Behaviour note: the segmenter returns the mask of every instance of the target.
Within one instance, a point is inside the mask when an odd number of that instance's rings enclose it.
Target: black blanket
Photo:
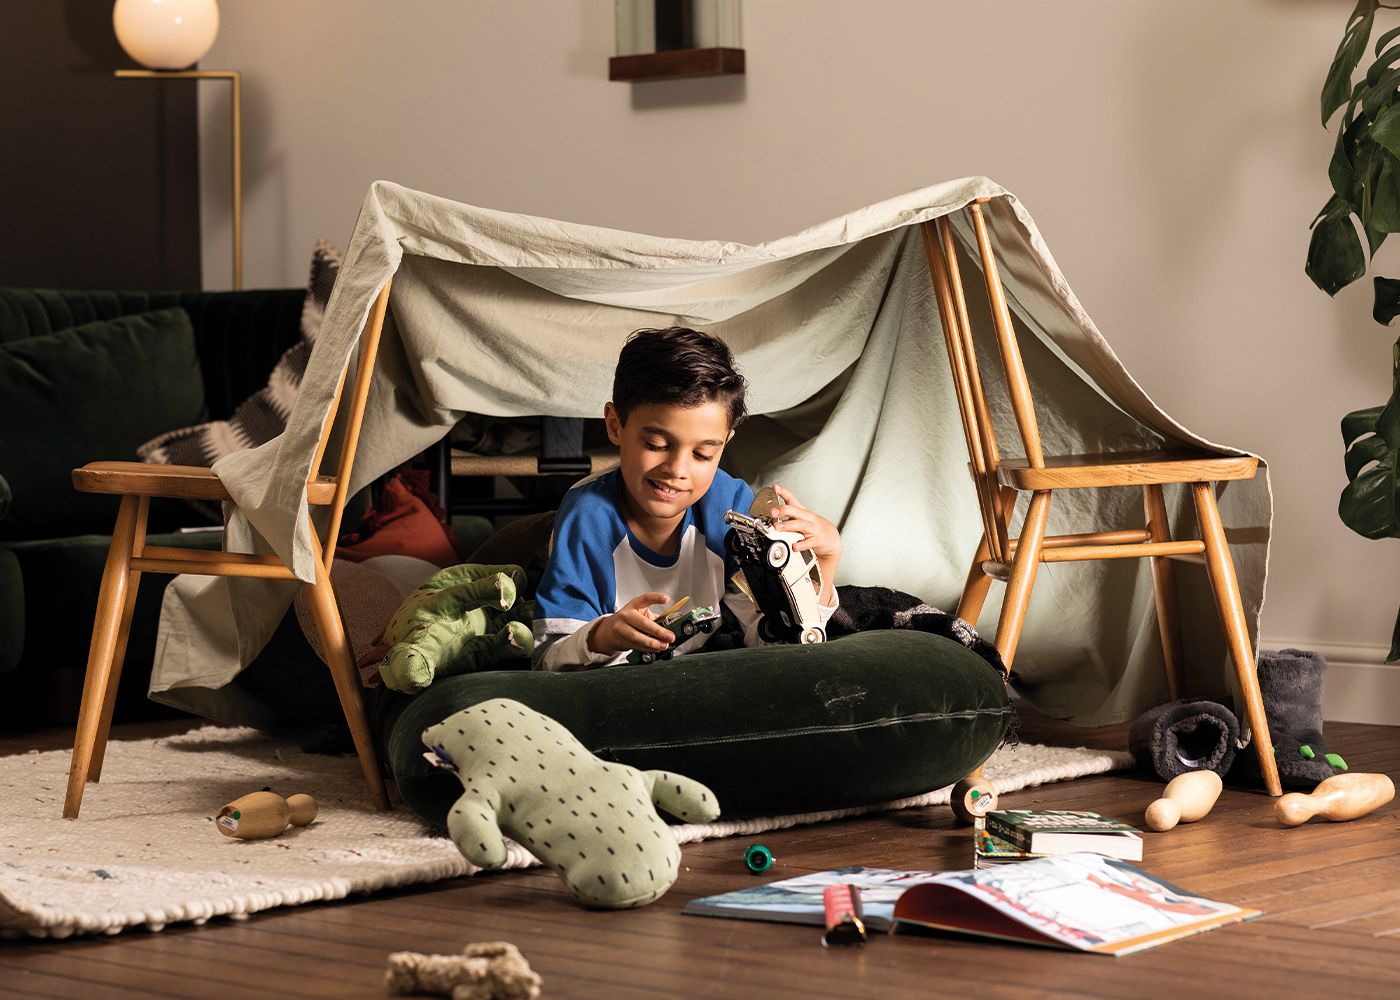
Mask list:
[[[886,587],[838,586],[839,606],[826,625],[827,636],[832,639],[872,630],[910,628],[938,635],[966,646],[989,663],[1005,679],[1007,671],[995,646],[981,637],[967,622],[928,605],[915,596]],[[722,607],[723,623],[701,651],[710,651],[737,648],[743,645],[743,636],[737,620],[726,607]]]

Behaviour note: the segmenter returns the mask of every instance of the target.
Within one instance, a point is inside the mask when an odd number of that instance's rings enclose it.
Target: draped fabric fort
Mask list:
[[[1040,416],[1046,452],[1082,453],[1188,445],[1228,454],[1242,453],[1201,439],[1156,407],[1124,368],[1071,291],[1027,211],[1014,196],[986,178],[963,178],[881,202],[787,237],[759,244],[665,239],[487,210],[376,181],[366,197],[286,432],[268,444],[223,458],[215,467],[239,505],[228,527],[230,548],[279,552],[304,580],[312,577],[304,488],[318,435],[377,291],[393,277],[391,303],[352,482],[356,489],[435,442],[463,414],[597,416],[608,399],[615,356],[630,330],[676,323],[707,329],[729,342],[751,384],[751,413],[726,454],[731,471],[757,484],[779,481],[840,526],[845,544],[839,582],[900,588],[944,609],[954,606],[981,529],[919,226],[983,196]],[[1016,662],[1019,689],[1038,708],[1088,725],[1125,719],[1166,697],[1147,560],[1111,560],[1042,567]],[[194,704],[233,679],[273,631],[295,587],[258,581],[181,577],[168,589],[153,688],[165,700]],[[1263,595],[1271,506],[1266,469],[1256,480],[1229,484],[1220,497],[1252,636]],[[1183,565],[1177,572],[1187,681],[1201,695],[1227,690],[1227,657],[1203,570]],[[1142,525],[1141,500],[1135,490],[1061,491],[1050,514],[1052,533]],[[1003,385],[994,373],[988,384],[1000,441],[1015,442]],[[980,296],[971,296],[985,371],[996,354]],[[1168,492],[1174,530],[1195,532],[1187,495]],[[991,633],[1002,588],[996,587],[980,624]],[[964,248],[961,265],[971,288],[980,269]],[[954,230],[965,249],[971,235],[960,212]]]

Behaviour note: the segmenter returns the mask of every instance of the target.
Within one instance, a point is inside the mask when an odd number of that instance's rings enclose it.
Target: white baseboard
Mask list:
[[[1260,643],[1260,648],[1272,650],[1291,648],[1312,650],[1322,655],[1328,664],[1324,694],[1324,719],[1329,721],[1400,725],[1400,663],[1385,664],[1388,647],[1383,645],[1314,642],[1277,639],[1265,636]]]

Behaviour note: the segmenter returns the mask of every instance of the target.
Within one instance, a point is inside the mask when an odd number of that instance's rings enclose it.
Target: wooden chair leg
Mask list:
[[[1267,718],[1258,682],[1256,662],[1250,641],[1233,562],[1211,483],[1198,482],[1191,484],[1205,548],[1207,569],[1221,618],[1229,651],[1233,661],[1265,787],[1271,797],[1282,794]]]
[[[1033,494],[1019,538],[996,635],[995,644],[1008,670],[1012,664],[1038,568],[1052,491],[1040,491]]]
[[[111,683],[111,668],[118,643],[131,575],[129,565],[139,504],[138,497],[123,495],[100,587],[63,812],[64,817],[72,819],[78,816],[95,749],[101,730],[101,717]]]
[[[316,563],[316,583],[303,583],[312,616],[321,640],[321,644],[376,808],[386,810],[391,808],[364,707],[361,684],[352,652],[340,616],[332,585],[318,552]]]
[[[983,571],[982,565],[991,555],[985,531],[974,555],[956,611],[956,616],[975,628],[979,616],[989,591],[992,578]]]
[[[992,578],[983,571],[983,564],[991,555],[991,547],[985,530],[974,556],[956,612],[957,616],[975,628],[983,606],[989,591]],[[1017,490],[1003,486],[997,495],[998,516],[996,521],[1003,531],[1006,523],[1013,513],[1019,495]]]
[[[1172,560],[1164,557],[1152,557],[1150,561],[1152,570],[1155,601],[1169,696],[1174,701],[1183,696],[1185,687],[1179,633],[1179,621]],[[1144,504],[1147,528],[1154,542],[1171,541],[1170,527],[1161,485],[1156,484],[1144,485]]]
[[[122,609],[107,689],[102,708],[98,733],[90,766],[88,780],[97,783],[100,779],[120,682],[141,575],[140,571],[129,571],[126,596]],[[139,497],[133,530],[131,556],[136,557],[143,553],[150,497]]]

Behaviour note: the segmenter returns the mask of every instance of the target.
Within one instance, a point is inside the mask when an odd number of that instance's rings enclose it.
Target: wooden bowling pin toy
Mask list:
[[[1276,818],[1286,826],[1298,826],[1316,815],[1332,821],[1343,821],[1359,818],[1390,802],[1394,798],[1395,790],[1392,780],[1385,774],[1347,772],[1323,779],[1311,793],[1290,793],[1282,796],[1276,801],[1274,809]]]
[[[215,825],[222,835],[240,839],[258,839],[276,836],[291,826],[305,826],[315,819],[318,809],[316,800],[309,795],[300,793],[285,798],[273,792],[264,790],[247,794],[222,807],[217,815]]]
[[[1145,822],[1149,829],[1159,832],[1171,830],[1180,822],[1190,823],[1202,819],[1211,809],[1222,791],[1222,780],[1216,772],[1208,770],[1199,770],[1181,774],[1174,778],[1166,785],[1164,796],[1153,802],[1145,812]]]

